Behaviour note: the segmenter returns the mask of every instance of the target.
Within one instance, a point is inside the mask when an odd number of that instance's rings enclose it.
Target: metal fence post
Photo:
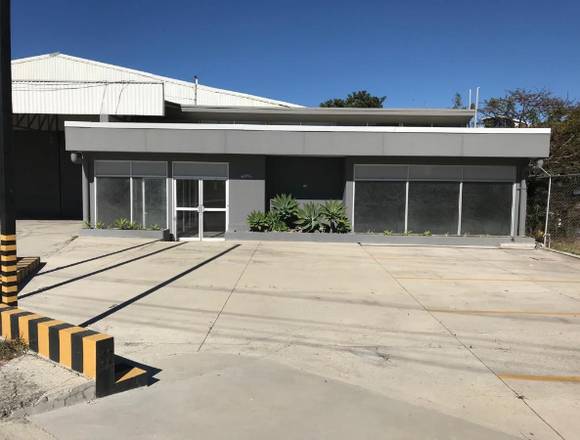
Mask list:
[[[550,203],[551,194],[552,182],[552,175],[549,175],[548,186],[548,190],[546,206],[546,215],[544,231],[543,244],[545,248],[547,246],[548,232],[549,221]]]

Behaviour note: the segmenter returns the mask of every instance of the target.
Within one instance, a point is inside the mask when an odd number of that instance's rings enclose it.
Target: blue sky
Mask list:
[[[503,94],[504,90],[517,87],[548,88],[560,95],[580,99],[580,2],[572,0],[490,0],[481,3],[455,0],[400,1],[325,1],[270,1],[105,0],[13,0],[13,58],[57,51],[187,80],[197,74],[203,84],[309,105],[316,105],[330,97],[341,97],[354,90],[366,89],[375,94],[387,96],[386,107],[448,107],[456,90],[466,95],[470,87],[480,86],[483,98]]]

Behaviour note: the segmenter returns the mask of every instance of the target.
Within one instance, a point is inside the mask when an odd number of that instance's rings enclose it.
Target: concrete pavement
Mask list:
[[[115,335],[119,354],[161,369],[155,385],[97,401],[32,417],[33,426],[58,438],[106,438],[115,427],[126,438],[491,438],[573,439],[580,430],[578,397],[580,369],[580,261],[548,252],[518,250],[360,246],[347,244],[273,243],[245,242],[239,247],[95,323],[92,328]],[[174,248],[172,243],[147,243],[137,240],[117,240],[80,237],[46,259],[45,273],[27,284],[21,306],[78,324],[130,299],[230,248],[234,242],[188,243]],[[127,248],[133,249],[53,272],[49,270]],[[74,277],[76,281],[50,288]]]

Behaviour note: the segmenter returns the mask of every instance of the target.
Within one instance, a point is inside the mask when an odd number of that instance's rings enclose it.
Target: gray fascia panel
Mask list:
[[[230,128],[206,129],[166,128],[159,126],[153,128],[139,127],[119,128],[104,124],[104,126],[66,126],[66,149],[70,151],[176,153],[242,154],[259,155],[368,156],[482,157],[540,158],[548,156],[550,134],[546,132],[527,132],[523,129],[502,131],[494,130],[488,133],[474,132],[450,132],[432,131],[418,132],[341,130],[333,131],[328,129],[299,131],[295,129],[255,130]]]

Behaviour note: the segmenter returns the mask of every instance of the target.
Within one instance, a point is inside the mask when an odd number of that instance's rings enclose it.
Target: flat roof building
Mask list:
[[[216,88],[62,54],[52,54],[13,60],[13,103],[16,144],[17,203],[20,217],[82,218],[89,224],[108,227],[123,218],[146,227],[167,228],[175,239],[196,239],[240,237],[248,230],[247,217],[251,211],[267,211],[275,194],[291,194],[301,202],[335,200],[343,201],[355,234],[377,233],[493,236],[512,237],[525,234],[526,200],[526,179],[530,160],[549,156],[550,129],[505,129],[469,128],[474,111],[447,109],[396,109],[310,108],[281,101]],[[80,166],[70,163],[69,154],[73,153]]]

